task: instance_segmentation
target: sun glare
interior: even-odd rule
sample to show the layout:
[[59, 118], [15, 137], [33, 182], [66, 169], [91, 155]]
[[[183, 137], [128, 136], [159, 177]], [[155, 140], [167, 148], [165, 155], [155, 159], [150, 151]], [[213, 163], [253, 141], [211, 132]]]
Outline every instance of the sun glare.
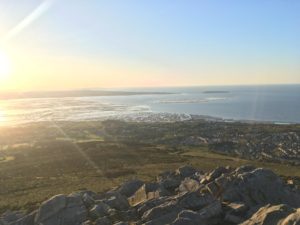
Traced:
[[2, 122], [3, 124], [6, 120], [3, 112], [0, 111], [0, 126]]
[[2, 80], [6, 78], [10, 75], [11, 71], [11, 63], [9, 58], [4, 52], [0, 50], [0, 80]]

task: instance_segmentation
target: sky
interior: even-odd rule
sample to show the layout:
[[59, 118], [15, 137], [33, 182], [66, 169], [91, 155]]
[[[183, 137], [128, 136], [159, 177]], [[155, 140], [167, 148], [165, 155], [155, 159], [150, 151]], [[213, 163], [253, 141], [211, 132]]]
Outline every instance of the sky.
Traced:
[[300, 0], [294, 0], [183, 0], [83, 0], [0, 0], [0, 91], [49, 90], [58, 90], [88, 88], [147, 87], [220, 85], [300, 83]]

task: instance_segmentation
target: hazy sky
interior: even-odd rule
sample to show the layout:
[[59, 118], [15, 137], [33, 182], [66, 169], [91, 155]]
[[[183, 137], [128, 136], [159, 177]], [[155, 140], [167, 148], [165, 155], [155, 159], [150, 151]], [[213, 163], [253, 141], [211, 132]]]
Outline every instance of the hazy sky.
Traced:
[[101, 87], [166, 86], [248, 84], [300, 83], [300, 0], [294, 0], [133, 0], [55, 0], [51, 1], [31, 0], [0, 0], [0, 53], [9, 59], [11, 72], [5, 76], [0, 77], [0, 90], [20, 90], [65, 89]]

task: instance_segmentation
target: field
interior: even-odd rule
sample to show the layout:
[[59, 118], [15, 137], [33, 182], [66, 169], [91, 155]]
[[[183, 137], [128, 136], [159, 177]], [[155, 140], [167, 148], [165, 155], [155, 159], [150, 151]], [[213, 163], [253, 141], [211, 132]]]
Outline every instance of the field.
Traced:
[[0, 212], [10, 209], [18, 209], [31, 210], [35, 208], [44, 200], [56, 194], [67, 193], [83, 189], [87, 189], [99, 192], [107, 190], [130, 178], [137, 178], [147, 181], [154, 180], [156, 175], [162, 171], [176, 168], [182, 165], [190, 164], [205, 171], [211, 170], [218, 166], [228, 166], [236, 167], [241, 165], [250, 164], [260, 167], [270, 168], [277, 173], [284, 176], [295, 176], [300, 177], [300, 167], [290, 165], [268, 162], [240, 159], [234, 156], [214, 152], [205, 145], [194, 147], [152, 143], [143, 143], [139, 141], [121, 141], [110, 134], [102, 123], [73, 123], [47, 124], [43, 123], [12, 128], [0, 128]]

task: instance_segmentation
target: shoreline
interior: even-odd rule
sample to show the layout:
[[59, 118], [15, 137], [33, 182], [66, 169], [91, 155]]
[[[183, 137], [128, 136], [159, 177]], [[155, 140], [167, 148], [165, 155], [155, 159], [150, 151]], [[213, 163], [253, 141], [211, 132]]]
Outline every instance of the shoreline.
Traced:
[[300, 123], [294, 122], [271, 121], [257, 120], [237, 119], [217, 117], [206, 115], [184, 114], [177, 113], [157, 112], [139, 112], [137, 113], [126, 113], [117, 115], [105, 116], [100, 116], [96, 118], [68, 119], [70, 120], [61, 119], [55, 120], [48, 119], [33, 121], [13, 122], [10, 124], [4, 121], [0, 123], [0, 128], [6, 128], [22, 126], [29, 126], [34, 124], [47, 123], [74, 123], [97, 122], [102, 122], [112, 120], [128, 122], [139, 123], [167, 123], [186, 122], [190, 122], [202, 120], [206, 122], [217, 123], [237, 123], [248, 124], [275, 125], [279, 126], [300, 125]]

